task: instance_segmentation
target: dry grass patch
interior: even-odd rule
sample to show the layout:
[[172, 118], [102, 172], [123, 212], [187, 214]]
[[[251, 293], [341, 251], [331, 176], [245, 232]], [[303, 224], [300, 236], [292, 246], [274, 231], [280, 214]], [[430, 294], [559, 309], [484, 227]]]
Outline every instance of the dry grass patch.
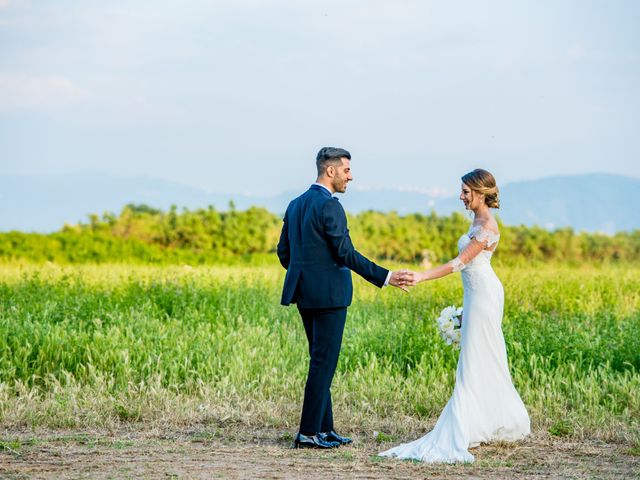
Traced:
[[107, 431], [3, 431], [0, 443], [0, 477], [9, 478], [73, 479], [78, 478], [309, 478], [309, 472], [315, 471], [327, 476], [354, 478], [484, 478], [488, 479], [561, 478], [637, 478], [640, 471], [640, 457], [629, 454], [629, 445], [595, 441], [562, 439], [538, 432], [522, 442], [512, 443], [500, 442], [473, 449], [477, 461], [472, 465], [426, 465], [422, 463], [381, 458], [375, 455], [388, 444], [377, 442], [371, 433], [355, 432], [356, 445], [328, 452], [290, 449], [291, 439], [290, 433], [275, 429], [248, 429], [236, 424], [225, 428], [199, 426], [181, 431], [157, 429], [139, 432], [133, 428]]

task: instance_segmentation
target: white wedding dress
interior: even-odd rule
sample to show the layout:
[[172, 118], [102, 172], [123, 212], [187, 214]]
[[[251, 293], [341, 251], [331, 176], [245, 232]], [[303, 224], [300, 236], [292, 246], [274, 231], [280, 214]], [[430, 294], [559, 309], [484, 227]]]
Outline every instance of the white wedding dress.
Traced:
[[[481, 443], [499, 440], [514, 441], [522, 438], [530, 433], [530, 420], [524, 405], [513, 384], [508, 367], [506, 349], [501, 327], [504, 297], [503, 287], [493, 270], [490, 262], [493, 251], [483, 250], [465, 265], [458, 258], [452, 261], [454, 271], [461, 270], [464, 290], [461, 348], [456, 373], [456, 382], [453, 394], [442, 412], [433, 430], [415, 441], [397, 446], [379, 454], [384, 456], [418, 460], [431, 463], [440, 462], [474, 462], [474, 456], [467, 450]], [[494, 251], [500, 236], [479, 226], [473, 226], [458, 240], [458, 249], [461, 253], [474, 237]]]

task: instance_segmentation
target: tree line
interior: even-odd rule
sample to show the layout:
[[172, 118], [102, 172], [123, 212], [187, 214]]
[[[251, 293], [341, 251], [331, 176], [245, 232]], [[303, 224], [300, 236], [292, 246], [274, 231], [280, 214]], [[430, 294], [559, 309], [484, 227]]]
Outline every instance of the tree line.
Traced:
[[[176, 263], [199, 264], [272, 261], [283, 219], [265, 209], [254, 207], [239, 212], [231, 203], [227, 211], [220, 211], [212, 207], [192, 210], [173, 207], [167, 212], [144, 205], [128, 204], [118, 214], [90, 215], [87, 222], [65, 226], [60, 230], [49, 234], [13, 232], [0, 233], [0, 259], [64, 263]], [[432, 213], [403, 215], [368, 211], [349, 216], [350, 232], [354, 243], [360, 252], [372, 258], [410, 263], [447, 261], [457, 254], [457, 240], [468, 228], [470, 219], [458, 212], [445, 217]], [[602, 262], [634, 262], [640, 260], [640, 230], [618, 233], [612, 236], [594, 233], [574, 232], [570, 227], [550, 231], [539, 227], [509, 226], [500, 224], [501, 241], [494, 258], [500, 263], [515, 263], [525, 261]]]

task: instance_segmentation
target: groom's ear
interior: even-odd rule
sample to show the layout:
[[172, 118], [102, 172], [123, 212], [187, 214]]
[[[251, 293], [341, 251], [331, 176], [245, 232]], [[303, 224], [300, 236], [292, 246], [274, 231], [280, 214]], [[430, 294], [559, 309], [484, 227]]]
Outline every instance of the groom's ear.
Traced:
[[336, 172], [336, 167], [333, 165], [328, 165], [325, 171], [325, 175], [330, 178], [334, 177]]

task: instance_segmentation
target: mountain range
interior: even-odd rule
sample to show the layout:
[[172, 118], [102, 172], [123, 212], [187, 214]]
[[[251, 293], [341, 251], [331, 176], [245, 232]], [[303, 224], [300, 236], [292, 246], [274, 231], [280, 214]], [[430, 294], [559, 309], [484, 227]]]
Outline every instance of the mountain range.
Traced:
[[[66, 223], [73, 224], [86, 220], [90, 213], [119, 212], [126, 203], [142, 203], [165, 210], [172, 205], [193, 209], [211, 205], [220, 210], [227, 210], [231, 200], [239, 210], [254, 206], [262, 206], [278, 214], [283, 213], [289, 201], [301, 192], [291, 191], [272, 196], [259, 196], [211, 193], [192, 187], [168, 181], [144, 177], [120, 177], [96, 174], [75, 174], [71, 175], [0, 175], [0, 231], [14, 230], [48, 232], [58, 230]], [[595, 173], [584, 175], [550, 177], [504, 184], [500, 189], [501, 208], [497, 213], [504, 223], [511, 225], [537, 225], [548, 229], [570, 227], [577, 231], [610, 233], [640, 229], [640, 213], [633, 203], [640, 193], [640, 179], [610, 174]], [[347, 193], [338, 197], [349, 213], [357, 213], [366, 210], [395, 211], [401, 214], [435, 212], [442, 215], [464, 210], [456, 195], [444, 196], [415, 191], [384, 189], [365, 190], [352, 185]]]

